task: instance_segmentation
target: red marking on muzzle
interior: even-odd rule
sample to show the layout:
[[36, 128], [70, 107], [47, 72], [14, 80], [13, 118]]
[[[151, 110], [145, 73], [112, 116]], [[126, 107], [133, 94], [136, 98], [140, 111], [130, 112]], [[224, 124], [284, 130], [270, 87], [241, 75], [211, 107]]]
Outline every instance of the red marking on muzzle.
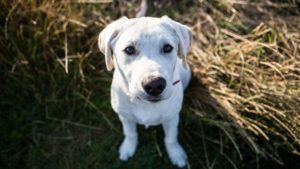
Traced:
[[174, 80], [173, 85], [175, 85], [181, 81], [179, 80], [175, 81]]

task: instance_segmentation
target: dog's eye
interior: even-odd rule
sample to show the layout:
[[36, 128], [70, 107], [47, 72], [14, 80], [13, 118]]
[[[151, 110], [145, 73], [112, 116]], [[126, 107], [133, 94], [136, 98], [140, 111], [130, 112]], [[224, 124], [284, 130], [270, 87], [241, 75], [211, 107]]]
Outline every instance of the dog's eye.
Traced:
[[126, 54], [131, 55], [135, 54], [136, 52], [135, 48], [133, 46], [129, 46], [125, 48], [124, 51]]
[[171, 45], [167, 44], [166, 43], [163, 47], [163, 53], [170, 53], [173, 49], [173, 47]]

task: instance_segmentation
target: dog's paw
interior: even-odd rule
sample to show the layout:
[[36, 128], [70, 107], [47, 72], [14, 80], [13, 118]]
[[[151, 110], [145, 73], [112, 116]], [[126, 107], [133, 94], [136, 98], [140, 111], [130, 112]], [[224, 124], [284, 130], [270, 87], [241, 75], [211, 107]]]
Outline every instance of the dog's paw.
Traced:
[[181, 146], [177, 141], [176, 143], [170, 144], [167, 143], [166, 146], [166, 150], [167, 148], [168, 155], [172, 163], [177, 166], [181, 168], [185, 166], [186, 165], [187, 157], [186, 153], [185, 152]]
[[122, 143], [119, 150], [119, 159], [123, 161], [127, 161], [128, 159], [134, 155], [137, 145], [137, 138], [125, 138]]

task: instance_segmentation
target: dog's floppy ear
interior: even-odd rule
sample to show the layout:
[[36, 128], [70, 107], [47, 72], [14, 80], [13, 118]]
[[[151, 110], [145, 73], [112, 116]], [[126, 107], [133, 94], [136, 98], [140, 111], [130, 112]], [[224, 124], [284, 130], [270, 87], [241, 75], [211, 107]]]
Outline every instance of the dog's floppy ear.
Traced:
[[182, 24], [171, 19], [167, 16], [163, 16], [161, 19], [165, 20], [168, 24], [169, 23], [177, 35], [179, 39], [178, 56], [182, 59], [184, 68], [186, 68], [188, 67], [187, 62], [187, 54], [191, 45], [192, 37], [192, 36], [190, 28]]
[[111, 71], [113, 68], [113, 62], [111, 44], [112, 40], [117, 37], [117, 36], [121, 29], [124, 22], [128, 21], [128, 19], [127, 17], [123, 17], [115, 21], [110, 24], [105, 28], [101, 31], [98, 37], [98, 46], [100, 50], [104, 55], [105, 56], [105, 60], [106, 66], [108, 71]]

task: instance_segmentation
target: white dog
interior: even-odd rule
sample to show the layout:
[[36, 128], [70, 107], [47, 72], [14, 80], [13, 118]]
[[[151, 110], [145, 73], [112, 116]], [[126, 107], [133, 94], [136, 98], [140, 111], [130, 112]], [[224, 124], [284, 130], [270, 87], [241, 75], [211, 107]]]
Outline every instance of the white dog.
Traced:
[[137, 124], [142, 124], [146, 126], [162, 124], [164, 129], [165, 137], [164, 141], [168, 155], [173, 164], [182, 167], [186, 165], [187, 157], [185, 152], [179, 143], [177, 137], [178, 133], [179, 113], [182, 106], [184, 88], [186, 88], [190, 80], [191, 72], [187, 62], [187, 54], [191, 44], [191, 33], [189, 28], [165, 16], [161, 18], [146, 17], [131, 19], [124, 17], [108, 25], [99, 35], [98, 44], [101, 51], [105, 56], [106, 67], [109, 71], [115, 68], [111, 89], [111, 103], [114, 110], [118, 114], [123, 126], [123, 130], [125, 137], [119, 149], [119, 158], [122, 160], [128, 160], [135, 152], [138, 141], [138, 137], [136, 129]]

